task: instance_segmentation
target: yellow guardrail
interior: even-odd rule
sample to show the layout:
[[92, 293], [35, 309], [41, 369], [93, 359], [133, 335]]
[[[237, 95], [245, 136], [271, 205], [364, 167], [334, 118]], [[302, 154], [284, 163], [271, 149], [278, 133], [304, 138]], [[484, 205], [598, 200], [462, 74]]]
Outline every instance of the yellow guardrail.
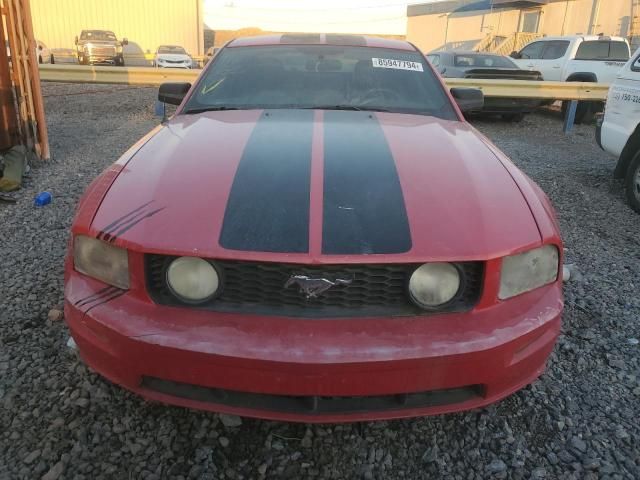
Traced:
[[201, 70], [177, 69], [169, 69], [146, 67], [124, 67], [64, 65], [52, 65], [42, 64], [40, 68], [40, 76], [42, 81], [73, 83], [91, 83], [114, 84], [143, 85], [159, 85], [165, 82], [194, 82]]
[[457, 79], [446, 78], [446, 84], [450, 87], [471, 87], [481, 89], [486, 97], [527, 98], [532, 98], [548, 100], [606, 100], [609, 88], [609, 84], [570, 82], [534, 81], [514, 80]]
[[[145, 85], [159, 85], [165, 82], [194, 82], [201, 70], [167, 69], [144, 67], [96, 67], [72, 65], [59, 65], [40, 65], [40, 76], [42, 81], [74, 83], [91, 83]], [[609, 85], [595, 83], [499, 80], [471, 79], [446, 79], [447, 87], [472, 87], [481, 89], [486, 97], [529, 98], [552, 100], [606, 100]]]

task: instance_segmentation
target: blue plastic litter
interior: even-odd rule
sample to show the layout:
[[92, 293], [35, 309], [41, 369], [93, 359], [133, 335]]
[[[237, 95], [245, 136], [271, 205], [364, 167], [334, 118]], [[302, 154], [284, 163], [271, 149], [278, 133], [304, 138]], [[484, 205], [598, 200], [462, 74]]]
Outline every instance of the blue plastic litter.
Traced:
[[41, 207], [50, 204], [52, 200], [52, 194], [49, 192], [45, 191], [40, 193], [35, 197], [34, 201], [34, 205], [38, 207]]

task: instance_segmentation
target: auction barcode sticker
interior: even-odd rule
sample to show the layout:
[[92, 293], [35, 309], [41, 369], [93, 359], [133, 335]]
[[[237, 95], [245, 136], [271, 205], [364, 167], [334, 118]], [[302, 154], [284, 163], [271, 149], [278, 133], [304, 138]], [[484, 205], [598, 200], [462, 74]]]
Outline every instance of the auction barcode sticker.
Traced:
[[378, 68], [386, 68], [403, 70], [416, 71], [423, 72], [423, 67], [421, 63], [417, 62], [401, 60], [378, 58], [372, 58], [372, 63], [373, 67]]

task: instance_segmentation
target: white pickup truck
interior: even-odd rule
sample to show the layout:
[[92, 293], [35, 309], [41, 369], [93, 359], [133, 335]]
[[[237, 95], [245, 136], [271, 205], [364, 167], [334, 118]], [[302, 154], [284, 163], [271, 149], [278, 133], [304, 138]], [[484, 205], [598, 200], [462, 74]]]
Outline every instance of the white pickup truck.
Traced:
[[[543, 37], [527, 45], [518, 52], [513, 52], [511, 56], [519, 67], [524, 69], [540, 71], [545, 81], [590, 82], [595, 82], [609, 84], [614, 81], [618, 73], [630, 57], [630, 49], [627, 40], [621, 37], [575, 35], [559, 37]], [[580, 123], [602, 108], [601, 102], [580, 102], [576, 116], [576, 123]]]
[[640, 48], [621, 70], [609, 90], [604, 117], [599, 121], [596, 131], [596, 137], [599, 144], [604, 150], [616, 156], [618, 160], [614, 174], [615, 178], [624, 179], [627, 198], [631, 206], [640, 214]]

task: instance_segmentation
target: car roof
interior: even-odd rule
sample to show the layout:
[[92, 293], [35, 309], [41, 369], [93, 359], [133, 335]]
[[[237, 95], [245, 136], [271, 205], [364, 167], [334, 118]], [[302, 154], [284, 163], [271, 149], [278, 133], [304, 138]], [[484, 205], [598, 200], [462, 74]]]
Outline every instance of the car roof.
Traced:
[[501, 57], [501, 58], [505, 56], [491, 52], [466, 51], [435, 51], [429, 53], [429, 55], [434, 54], [441, 55], [445, 54], [446, 55], [454, 55], [475, 56], [482, 56]]
[[402, 50], [409, 51], [416, 51], [416, 48], [408, 42], [400, 40], [388, 39], [372, 36], [356, 35], [334, 34], [277, 34], [273, 35], [268, 35], [238, 38], [231, 41], [227, 46], [233, 48], [237, 47], [256, 46], [295, 45], [324, 45], [347, 46], [361, 46]]
[[587, 35], [570, 35], [568, 36], [547, 36], [536, 39], [529, 43], [533, 43], [535, 41], [556, 41], [561, 40], [570, 41], [580, 39], [587, 41], [595, 41], [599, 40], [606, 41], [625, 41], [626, 39], [622, 37], [613, 36]]

